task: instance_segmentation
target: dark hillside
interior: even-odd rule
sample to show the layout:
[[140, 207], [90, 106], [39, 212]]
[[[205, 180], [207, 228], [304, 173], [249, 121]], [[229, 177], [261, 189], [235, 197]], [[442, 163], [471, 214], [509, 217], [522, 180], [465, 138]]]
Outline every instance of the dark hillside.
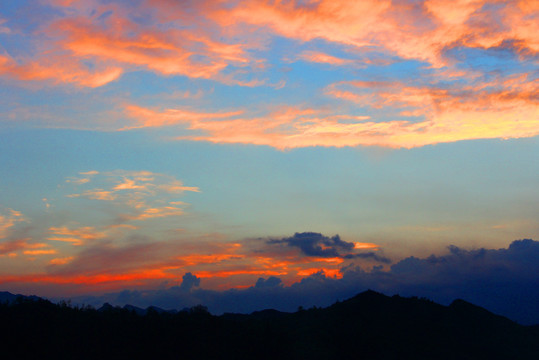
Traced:
[[447, 307], [422, 299], [415, 298], [389, 297], [372, 291], [368, 291], [324, 309], [316, 308], [290, 313], [267, 310], [248, 315], [230, 314], [214, 317], [202, 306], [175, 313], [155, 309], [121, 308], [105, 306], [98, 310], [57, 305], [44, 300], [19, 298], [10, 304], [0, 305], [1, 343], [5, 358], [110, 359], [283, 359], [539, 359], [539, 328], [525, 327], [459, 299]]

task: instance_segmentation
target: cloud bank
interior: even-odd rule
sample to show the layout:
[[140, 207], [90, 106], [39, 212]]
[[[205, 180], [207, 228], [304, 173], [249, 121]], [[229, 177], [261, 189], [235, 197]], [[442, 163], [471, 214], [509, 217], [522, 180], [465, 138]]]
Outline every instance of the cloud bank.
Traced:
[[[513, 241], [508, 248], [467, 250], [451, 245], [448, 254], [439, 256], [434, 255], [424, 258], [408, 257], [392, 265], [389, 270], [383, 270], [381, 266], [375, 266], [368, 271], [354, 265], [341, 267], [342, 278], [328, 276], [322, 270], [286, 287], [277, 275], [258, 279], [254, 285], [244, 289], [233, 289], [221, 291], [203, 289], [204, 282], [194, 274], [185, 274], [182, 285], [160, 290], [141, 291], [137, 290], [127, 290], [98, 297], [79, 297], [76, 302], [98, 305], [106, 301], [119, 305], [130, 304], [143, 307], [154, 305], [165, 308], [181, 309], [199, 304], [206, 305], [212, 313], [237, 312], [246, 313], [267, 308], [273, 308], [284, 311], [294, 311], [299, 307], [326, 306], [338, 300], [347, 298], [367, 289], [373, 289], [390, 295], [397, 294], [405, 296], [423, 296], [446, 305], [458, 297], [525, 324], [539, 324], [539, 310], [536, 305], [539, 301], [539, 242], [528, 239]], [[338, 239], [325, 237], [323, 241], [339, 244]], [[292, 236], [282, 242], [294, 241]], [[308, 252], [313, 249], [307, 245]]]

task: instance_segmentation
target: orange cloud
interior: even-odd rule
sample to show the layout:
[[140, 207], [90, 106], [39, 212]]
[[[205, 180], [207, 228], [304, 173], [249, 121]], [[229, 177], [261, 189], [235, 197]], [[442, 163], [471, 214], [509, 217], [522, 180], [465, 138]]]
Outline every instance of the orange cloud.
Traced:
[[217, 10], [211, 15], [213, 19], [225, 26], [230, 26], [240, 22], [256, 25], [268, 26], [281, 35], [292, 38], [296, 38], [307, 41], [317, 38], [322, 38], [332, 41], [353, 44], [359, 46], [369, 44], [358, 36], [358, 34], [367, 33], [370, 28], [376, 27], [377, 18], [390, 6], [391, 1], [376, 1], [372, 0], [357, 2], [350, 2], [342, 0], [332, 1], [324, 0], [304, 5], [295, 1], [283, 2], [255, 1], [243, 1], [236, 7], [229, 10]]
[[9, 231], [9, 229], [13, 227], [16, 223], [26, 221], [25, 217], [23, 216], [21, 212], [12, 209], [8, 209], [8, 215], [4, 215], [0, 214], [0, 240], [6, 237]]
[[[219, 288], [222, 280], [210, 280], [228, 278], [231, 286], [244, 285], [260, 276], [280, 276], [288, 283], [322, 270], [329, 276], [340, 276], [339, 269], [347, 260], [339, 257], [323, 257], [305, 256], [297, 249], [279, 247], [275, 248], [259, 241], [240, 243], [223, 242], [221, 238], [212, 237], [180, 242], [178, 241], [124, 244], [120, 246], [111, 241], [88, 243], [77, 255], [59, 256], [48, 260], [47, 273], [8, 275], [0, 275], [0, 282], [61, 284], [70, 287], [83, 286], [86, 292], [89, 288], [114, 290], [131, 286], [144, 286], [168, 279], [178, 279], [181, 273], [190, 272], [201, 278], [209, 279], [207, 283], [211, 288]], [[48, 248], [48, 244], [31, 244], [24, 240], [1, 249], [6, 255], [18, 251], [29, 256], [56, 254], [56, 250]], [[101, 236], [95, 234], [95, 229], [59, 227], [50, 230], [60, 236], [68, 237], [77, 234], [89, 240]], [[370, 248], [376, 244], [361, 244]]]
[[246, 255], [240, 255], [232, 253], [233, 254], [224, 253], [226, 254], [210, 254], [212, 255], [198, 254], [184, 255], [177, 257], [177, 258], [183, 266], [194, 266], [202, 264], [218, 264], [230, 260], [235, 260], [244, 259]]
[[36, 243], [30, 242], [30, 238], [25, 238], [23, 239], [18, 239], [0, 243], [0, 256], [6, 255], [11, 256], [21, 250], [23, 254], [30, 255], [52, 254], [56, 252], [56, 250], [50, 249], [44, 249], [50, 245], [42, 243]]
[[[166, 21], [167, 26], [163, 26], [159, 19], [154, 18], [156, 6], [152, 4], [148, 10], [144, 4], [120, 3], [103, 4], [99, 1], [58, 1], [50, 2], [50, 5], [62, 7], [63, 18], [58, 18], [40, 31], [42, 36], [38, 52], [30, 58], [14, 61], [8, 54], [0, 55], [0, 74], [23, 81], [39, 81], [50, 80], [53, 84], [70, 83], [85, 87], [99, 87], [117, 79], [126, 71], [148, 70], [164, 76], [178, 75], [194, 78], [210, 79], [237, 85], [253, 86], [260, 85], [263, 81], [256, 80], [242, 81], [222, 72], [231, 66], [238, 68], [255, 65], [241, 42], [224, 43], [222, 36], [214, 36], [189, 12]], [[146, 21], [142, 24], [132, 20], [130, 15], [138, 12], [144, 14]], [[197, 14], [200, 20], [204, 18], [204, 14]], [[185, 6], [180, 9], [185, 12]], [[178, 21], [180, 17], [185, 21]]]
[[299, 276], [309, 276], [318, 273], [323, 272], [326, 276], [331, 277], [338, 278], [342, 278], [342, 274], [339, 269], [316, 268], [309, 268], [307, 269], [303, 269], [297, 272], [298, 277]]
[[180, 216], [184, 214], [184, 210], [173, 206], [164, 206], [166, 207], [154, 208], [148, 208], [144, 209], [141, 213], [135, 214], [129, 214], [121, 215], [121, 218], [127, 220], [145, 220], [155, 218], [159, 218], [173, 216]]
[[358, 242], [354, 242], [354, 249], [368, 249], [375, 250], [379, 248], [379, 245], [372, 243], [366, 243]]
[[71, 256], [70, 257], [56, 258], [50, 260], [49, 264], [54, 265], [64, 265], [72, 261], [74, 258], [75, 257]]
[[[49, 4], [62, 7], [64, 18], [54, 21], [42, 31], [46, 38], [43, 51], [30, 59], [15, 60], [6, 54], [0, 55], [0, 74], [22, 80], [50, 80], [54, 83], [71, 83], [87, 87], [99, 87], [117, 79], [126, 71], [148, 70], [164, 76], [178, 75], [200, 79], [210, 79], [231, 85], [256, 86], [266, 83], [265, 79], [242, 77], [246, 73], [255, 74], [264, 60], [251, 58], [250, 50], [265, 48], [268, 29], [275, 34], [302, 42], [320, 39], [341, 45], [354, 52], [365, 54], [365, 62], [378, 61], [380, 53], [407, 59], [424, 61], [434, 67], [453, 66], [458, 60], [449, 56], [447, 50], [458, 47], [487, 49], [508, 46], [523, 57], [535, 57], [539, 50], [539, 12], [534, 2], [519, 0], [504, 2], [481, 0], [427, 0], [423, 2], [380, 0], [348, 1], [344, 0], [290, 1], [248, 0], [236, 2], [205, 1], [186, 4], [163, 0], [146, 1], [139, 3], [103, 3], [99, 1], [79, 1], [59, 0]], [[307, 51], [295, 58], [336, 65], [348, 65], [352, 62], [319, 51]], [[131, 14], [144, 14], [146, 22], [138, 23]], [[263, 28], [264, 35], [254, 39], [252, 33]], [[9, 33], [9, 28], [0, 27], [0, 32]]]
[[147, 280], [173, 278], [178, 276], [166, 272], [162, 269], [148, 269], [134, 272], [119, 274], [107, 274], [85, 275], [58, 275], [40, 274], [20, 275], [16, 276], [10, 275], [4, 276], [0, 276], [0, 282], [5, 283], [15, 282], [18, 283], [41, 283], [64, 284], [74, 284], [95, 285], [111, 283], [121, 283], [122, 286], [135, 283], [140, 280]]
[[124, 18], [115, 18], [108, 31], [91, 23], [88, 19], [82, 18], [61, 20], [54, 25], [54, 29], [66, 35], [66, 39], [60, 45], [69, 50], [77, 57], [95, 57], [103, 61], [113, 61], [120, 64], [140, 66], [167, 75], [177, 74], [197, 78], [210, 78], [226, 67], [227, 63], [222, 60], [216, 60], [208, 59], [208, 63], [191, 61], [192, 57], [195, 53], [173, 39], [180, 39], [186, 42], [186, 32], [174, 31], [167, 34], [152, 32], [147, 28], [144, 34], [128, 37], [126, 33], [137, 31], [137, 25]]
[[25, 250], [24, 249], [23, 254], [28, 255], [45, 255], [56, 254], [57, 252], [56, 250], [52, 249], [44, 249], [40, 250]]
[[117, 185], [113, 188], [114, 191], [123, 190], [135, 190], [137, 189], [146, 190], [146, 187], [143, 185], [136, 185], [134, 180], [126, 178], [124, 178], [123, 182]]
[[345, 65], [349, 65], [354, 63], [354, 61], [349, 59], [344, 59], [332, 56], [321, 52], [313, 51], [306, 51], [298, 55], [298, 58], [306, 61], [318, 63], [324, 63], [332, 65], [340, 66]]
[[83, 197], [94, 200], [112, 201], [116, 199], [117, 198], [112, 191], [106, 191], [102, 189], [96, 189], [92, 190], [87, 190], [80, 194], [71, 194], [66, 196], [69, 197], [74, 198], [79, 197]]
[[[321, 0], [316, 2], [253, 0], [241, 1], [236, 7], [224, 9], [212, 9], [209, 16], [222, 26], [237, 27], [238, 34], [246, 31], [242, 24], [270, 29], [276, 34], [305, 42], [320, 38], [332, 42], [347, 45], [363, 51], [375, 48], [390, 52], [406, 59], [416, 59], [427, 62], [436, 67], [449, 65], [454, 61], [444, 57], [443, 51], [456, 45], [471, 47], [488, 48], [498, 46], [509, 40], [516, 40], [520, 45], [522, 52], [531, 51], [536, 53], [539, 47], [537, 36], [538, 28], [538, 12], [535, 6], [524, 0], [504, 3], [497, 6], [495, 10], [487, 5], [493, 3], [485, 0], [457, 0], [450, 3], [442, 0], [428, 0], [423, 3], [408, 1], [399, 2], [372, 0], [353, 2], [342, 0]], [[318, 58], [324, 62], [331, 62], [330, 58]]]
[[[57, 46], [70, 52], [78, 59], [93, 59], [98, 62], [112, 64], [126, 70], [150, 70], [163, 75], [179, 75], [195, 78], [212, 79], [225, 82], [232, 81], [221, 72], [230, 65], [240, 67], [248, 66], [252, 61], [241, 43], [227, 43], [212, 37], [191, 18], [192, 14], [185, 18], [184, 22], [176, 24], [172, 20], [166, 30], [157, 26], [147, 24], [143, 25], [130, 20], [128, 14], [137, 6], [115, 4], [95, 6], [99, 14], [112, 10], [104, 21], [96, 21], [96, 17], [79, 16], [57, 20], [49, 29], [51, 35], [62, 37]], [[154, 13], [157, 6], [153, 5], [149, 13]], [[186, 22], [192, 23], [192, 28], [186, 28]], [[242, 85], [241, 81], [236, 81], [236, 85]], [[148, 11], [138, 7], [138, 11]], [[150, 17], [149, 21], [158, 22]]]
[[0, 243], [0, 255], [4, 255], [18, 250], [27, 248], [28, 244], [26, 239], [16, 239], [18, 240], [14, 240]]
[[196, 276], [200, 278], [226, 277], [241, 275], [271, 276], [275, 276], [286, 275], [287, 273], [286, 271], [282, 271], [268, 270], [249, 267], [243, 267], [235, 269], [227, 270], [203, 271], [196, 271]]
[[130, 117], [136, 119], [137, 123], [136, 125], [126, 127], [125, 129], [129, 129], [147, 127], [157, 127], [184, 124], [189, 124], [191, 121], [207, 119], [225, 119], [241, 115], [243, 111], [237, 111], [221, 113], [209, 113], [175, 109], [168, 109], [162, 113], [138, 106], [134, 105], [128, 105], [126, 108], [126, 114]]
[[70, 229], [64, 226], [62, 227], [50, 227], [49, 230], [53, 236], [48, 237], [47, 240], [64, 242], [71, 243], [78, 246], [82, 245], [90, 241], [103, 238], [106, 236], [105, 233], [98, 231], [93, 227], [85, 226], [87, 227], [81, 227], [74, 229]]
[[55, 83], [72, 83], [80, 86], [93, 88], [102, 86], [119, 78], [123, 71], [121, 68], [110, 66], [103, 67], [99, 70], [95, 71], [91, 71], [80, 64], [64, 57], [50, 57], [37, 61], [32, 61], [20, 64], [7, 55], [0, 55], [0, 74], [15, 79], [29, 81], [40, 81], [51, 80]]
[[524, 74], [471, 85], [455, 87], [430, 85], [426, 86], [412, 86], [397, 82], [381, 82], [347, 81], [332, 84], [325, 89], [327, 95], [355, 103], [362, 108], [369, 107], [380, 112], [380, 116], [420, 117], [421, 121], [395, 120], [375, 121], [366, 116], [350, 115], [329, 115], [315, 109], [282, 108], [263, 117], [241, 117], [228, 113], [220, 119], [195, 115], [191, 117], [182, 113], [175, 118], [173, 110], [159, 111], [132, 106], [135, 121], [157, 124], [164, 122], [152, 120], [168, 117], [168, 125], [174, 122], [186, 124], [189, 130], [202, 131], [203, 135], [190, 135], [177, 138], [182, 139], [220, 143], [239, 143], [270, 146], [280, 149], [314, 146], [366, 146], [373, 145], [397, 148], [410, 148], [445, 142], [476, 139], [530, 137], [539, 134], [538, 96], [539, 82]]
[[[413, 147], [439, 143], [473, 139], [530, 137], [539, 134], [539, 124], [538, 99], [539, 79], [532, 80], [526, 75], [520, 75], [467, 86], [438, 88], [434, 86], [411, 87], [400, 83], [382, 82], [345, 82], [334, 84], [328, 88], [327, 94], [377, 109], [390, 107], [401, 110], [401, 115], [410, 116], [424, 116], [426, 120], [418, 122], [398, 121], [369, 124], [377, 127], [379, 131], [373, 138], [377, 139], [379, 145], [398, 147]], [[352, 86], [341, 91], [339, 85]]]

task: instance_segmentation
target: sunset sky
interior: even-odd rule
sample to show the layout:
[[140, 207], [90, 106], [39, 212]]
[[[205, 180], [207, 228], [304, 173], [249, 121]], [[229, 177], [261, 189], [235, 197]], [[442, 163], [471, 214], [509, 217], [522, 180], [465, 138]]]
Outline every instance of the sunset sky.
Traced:
[[[128, 291], [163, 291], [176, 288], [191, 292], [193, 287], [214, 291], [243, 291], [266, 284], [286, 289], [319, 277], [344, 282], [347, 272], [394, 274], [409, 259], [443, 258], [485, 249], [509, 255], [514, 239], [539, 239], [539, 1], [427, 0], [182, 1], [176, 0], [23, 0], [2, 2], [0, 6], [0, 290], [53, 297], [92, 295]], [[349, 292], [365, 290], [355, 282], [348, 281]], [[537, 242], [521, 242], [536, 249]]]

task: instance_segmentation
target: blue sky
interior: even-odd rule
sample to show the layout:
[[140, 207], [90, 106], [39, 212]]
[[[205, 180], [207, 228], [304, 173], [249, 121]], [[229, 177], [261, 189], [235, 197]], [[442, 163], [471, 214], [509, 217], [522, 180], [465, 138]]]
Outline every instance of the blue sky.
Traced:
[[[539, 202], [538, 9], [528, 2], [459, 1], [448, 8], [445, 1], [347, 1], [269, 2], [260, 0], [220, 2], [45, 0], [33, 3], [12, 3], [0, 6], [0, 283], [6, 290], [49, 296], [76, 296], [131, 289], [152, 291], [181, 281], [185, 273], [195, 274], [208, 292], [250, 288], [259, 278], [278, 277], [286, 288], [320, 274], [336, 281], [346, 278], [347, 268], [392, 273], [393, 266], [413, 256], [422, 259], [449, 254], [449, 244], [468, 249], [505, 249], [516, 239], [539, 239], [538, 206]], [[314, 256], [274, 241], [306, 232], [320, 234], [315, 246], [333, 251], [336, 256]], [[348, 244], [342, 248], [322, 240], [337, 235]], [[361, 290], [361, 280], [348, 290]]]

